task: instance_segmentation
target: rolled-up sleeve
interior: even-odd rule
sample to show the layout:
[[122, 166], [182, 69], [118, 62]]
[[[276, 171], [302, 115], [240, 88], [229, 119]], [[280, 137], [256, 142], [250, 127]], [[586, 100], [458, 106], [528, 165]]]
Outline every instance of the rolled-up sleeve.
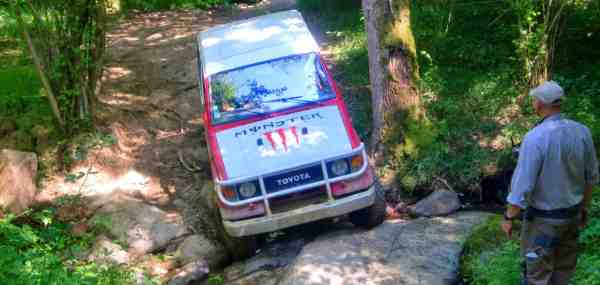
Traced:
[[525, 199], [525, 194], [531, 192], [535, 188], [542, 163], [542, 153], [539, 147], [534, 140], [531, 135], [527, 135], [522, 144], [519, 153], [518, 163], [512, 178], [511, 185], [511, 190], [507, 199], [508, 203], [524, 209], [527, 205]]
[[600, 184], [600, 177], [598, 161], [596, 152], [593, 140], [590, 134], [586, 143], [585, 172], [585, 176], [586, 184], [594, 186]]

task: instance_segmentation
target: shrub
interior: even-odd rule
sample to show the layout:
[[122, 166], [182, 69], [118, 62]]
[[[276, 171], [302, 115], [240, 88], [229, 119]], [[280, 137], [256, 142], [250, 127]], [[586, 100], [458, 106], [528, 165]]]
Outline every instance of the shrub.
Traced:
[[121, 8], [126, 11], [134, 9], [138, 10], [151, 11], [171, 9], [180, 8], [196, 8], [205, 9], [220, 5], [229, 5], [233, 3], [254, 3], [258, 0], [121, 0]]
[[0, 219], [0, 238], [3, 242], [0, 246], [0, 279], [5, 284], [35, 285], [42, 284], [101, 284], [110, 285], [131, 284], [133, 280], [132, 272], [113, 265], [90, 263], [76, 257], [78, 253], [89, 247], [94, 237], [92, 232], [76, 238], [70, 234], [70, 225], [55, 220], [53, 208], [40, 211], [28, 213], [16, 219], [14, 215]]

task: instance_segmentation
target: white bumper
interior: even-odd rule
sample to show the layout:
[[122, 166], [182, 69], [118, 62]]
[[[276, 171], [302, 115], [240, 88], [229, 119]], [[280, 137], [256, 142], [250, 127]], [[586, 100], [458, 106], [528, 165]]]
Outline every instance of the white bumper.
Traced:
[[229, 235], [236, 237], [247, 236], [276, 231], [282, 229], [322, 219], [336, 217], [368, 207], [374, 204], [375, 200], [375, 191], [373, 186], [366, 191], [335, 200], [319, 204], [311, 205], [301, 208], [285, 212], [247, 220], [239, 221], [223, 221], [225, 229]]

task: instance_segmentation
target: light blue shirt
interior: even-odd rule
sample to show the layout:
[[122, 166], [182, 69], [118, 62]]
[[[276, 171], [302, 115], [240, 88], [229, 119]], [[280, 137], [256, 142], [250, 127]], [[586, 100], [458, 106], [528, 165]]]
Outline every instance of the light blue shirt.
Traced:
[[522, 143], [519, 153], [519, 160], [511, 181], [511, 191], [507, 199], [508, 203], [524, 208], [528, 206], [543, 210], [549, 210], [569, 208], [582, 202], [585, 185], [598, 185], [600, 178], [598, 167], [598, 162], [590, 130], [582, 124], [564, 118], [559, 114], [547, 118], [527, 134]]

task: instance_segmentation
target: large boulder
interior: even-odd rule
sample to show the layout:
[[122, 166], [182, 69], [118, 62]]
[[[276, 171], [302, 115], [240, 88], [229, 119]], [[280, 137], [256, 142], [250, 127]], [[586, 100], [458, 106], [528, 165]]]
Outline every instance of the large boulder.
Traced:
[[179, 263], [186, 264], [196, 261], [205, 260], [210, 268], [216, 268], [221, 266], [228, 260], [228, 254], [224, 247], [208, 239], [201, 235], [191, 235], [184, 239], [177, 249], [175, 256]]
[[110, 235], [114, 238], [128, 245], [129, 253], [134, 256], [140, 256], [166, 247], [168, 243], [187, 234], [188, 231], [181, 217], [178, 213], [166, 212], [154, 206], [146, 204], [135, 199], [121, 199], [116, 202], [111, 204], [107, 204], [97, 210], [95, 214], [92, 218], [92, 223], [101, 224], [109, 224]]
[[484, 221], [488, 215], [480, 212], [463, 212], [449, 217], [428, 219], [422, 218], [411, 221], [394, 220], [385, 222], [380, 226], [368, 231], [350, 227], [321, 236], [311, 243], [306, 245], [279, 285], [302, 285], [317, 284], [340, 285], [374, 285], [378, 284], [397, 285], [438, 285], [455, 284], [458, 280], [459, 258], [465, 241], [474, 226]]
[[447, 190], [436, 190], [424, 199], [416, 203], [414, 207], [410, 208], [411, 214], [421, 217], [421, 216], [428, 217], [445, 216], [453, 213], [457, 211], [461, 207], [461, 203], [458, 196], [455, 192]]
[[0, 151], [0, 207], [8, 210], [14, 213], [19, 214], [28, 208], [33, 204], [37, 189], [35, 179], [36, 181], [38, 162], [36, 154], [24, 152], [14, 151], [5, 149]]

